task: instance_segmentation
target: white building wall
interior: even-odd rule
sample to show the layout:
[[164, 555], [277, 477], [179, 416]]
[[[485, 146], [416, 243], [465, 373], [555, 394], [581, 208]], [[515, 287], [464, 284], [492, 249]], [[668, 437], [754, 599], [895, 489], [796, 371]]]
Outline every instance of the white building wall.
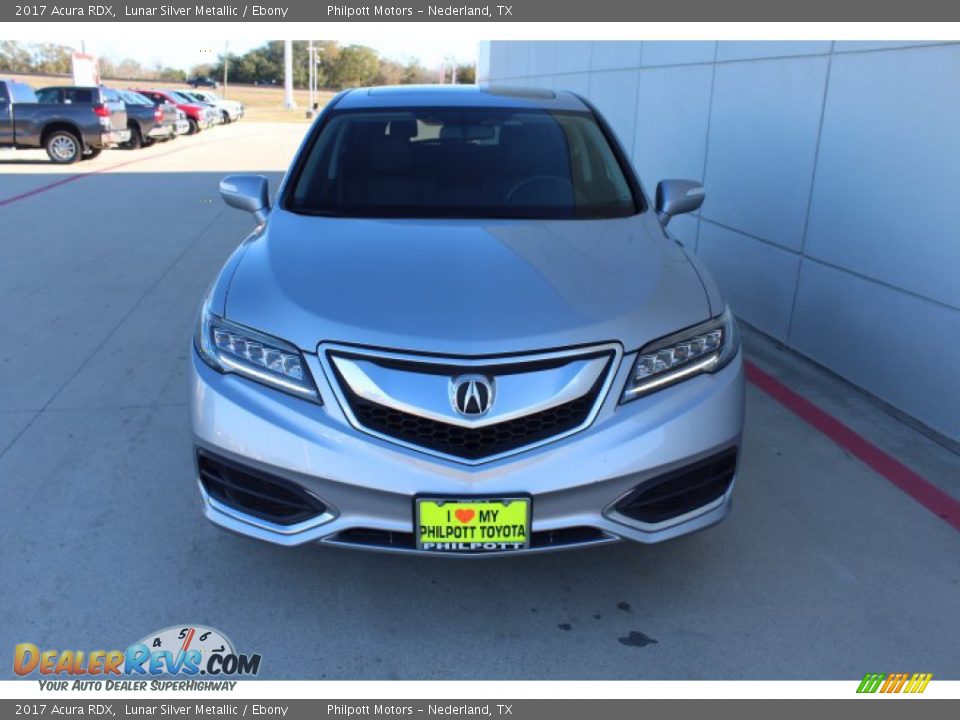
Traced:
[[482, 47], [478, 79], [494, 85], [521, 85], [571, 90], [587, 96], [606, 116], [632, 158], [649, 195], [662, 178], [681, 177], [704, 181], [708, 197], [698, 215], [673, 219], [671, 229], [709, 265], [738, 316], [953, 439], [960, 440], [960, 214], [955, 207], [960, 191], [960, 43], [856, 42], [639, 42], [495, 41]]

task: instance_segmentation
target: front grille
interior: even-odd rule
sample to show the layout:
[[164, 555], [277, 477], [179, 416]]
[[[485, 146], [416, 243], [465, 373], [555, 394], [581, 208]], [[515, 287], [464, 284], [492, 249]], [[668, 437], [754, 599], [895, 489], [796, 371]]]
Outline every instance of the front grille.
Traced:
[[686, 466], [644, 483], [617, 504], [615, 509], [621, 514], [638, 521], [648, 523], [659, 523], [692, 511], [714, 502], [725, 494], [733, 480], [737, 465], [737, 449], [730, 449], [693, 464]]
[[[469, 460], [476, 460], [501, 454], [543, 441], [575, 429], [582, 425], [590, 415], [609, 373], [610, 361], [587, 393], [569, 402], [532, 414], [483, 427], [469, 428], [442, 422], [374, 403], [353, 393], [348, 384], [338, 377], [345, 397], [358, 423], [378, 434], [440, 453]], [[486, 372], [492, 375], [505, 374], [503, 368], [492, 368]]]
[[208, 495], [219, 502], [247, 514], [281, 525], [292, 525], [322, 514], [327, 510], [321, 502], [300, 488], [282, 479], [231, 462], [201, 451], [197, 457], [200, 480]]
[[[413, 550], [417, 546], [413, 533], [399, 532], [365, 528], [352, 528], [339, 533], [331, 540], [335, 542], [359, 546]], [[583, 544], [614, 539], [610, 535], [596, 528], [583, 526], [532, 532], [530, 539], [530, 549], [539, 549]], [[511, 551], [487, 551], [508, 553]]]

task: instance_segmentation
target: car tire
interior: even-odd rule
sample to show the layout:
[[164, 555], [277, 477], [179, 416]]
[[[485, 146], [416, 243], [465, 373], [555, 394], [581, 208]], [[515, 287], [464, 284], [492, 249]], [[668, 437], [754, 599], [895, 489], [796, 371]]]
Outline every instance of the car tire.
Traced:
[[225, 124], [230, 124], [232, 121], [228, 112], [227, 111], [223, 111], [221, 112], [222, 118], [222, 123]]
[[138, 149], [145, 144], [139, 129], [134, 125], [128, 126], [131, 134], [129, 141], [123, 144], [123, 147], [130, 149]]
[[50, 160], [57, 164], [70, 164], [76, 162], [82, 158], [82, 142], [75, 134], [67, 130], [58, 130], [51, 133], [46, 140], [44, 146]]
[[200, 127], [197, 121], [190, 117], [188, 120], [189, 125], [189, 129], [186, 135], [194, 135], [200, 133]]

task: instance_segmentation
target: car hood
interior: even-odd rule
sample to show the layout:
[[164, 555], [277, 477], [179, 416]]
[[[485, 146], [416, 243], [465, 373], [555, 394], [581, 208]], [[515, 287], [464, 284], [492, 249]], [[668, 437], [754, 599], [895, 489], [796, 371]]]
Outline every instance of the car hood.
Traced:
[[324, 341], [442, 354], [477, 355], [525, 352], [618, 340], [628, 352], [654, 339], [710, 318], [710, 307], [700, 278], [678, 245], [665, 237], [653, 212], [612, 220], [528, 221], [346, 219], [300, 216], [276, 209], [263, 232], [249, 239], [226, 290], [224, 313], [228, 319], [284, 339], [311, 353]]

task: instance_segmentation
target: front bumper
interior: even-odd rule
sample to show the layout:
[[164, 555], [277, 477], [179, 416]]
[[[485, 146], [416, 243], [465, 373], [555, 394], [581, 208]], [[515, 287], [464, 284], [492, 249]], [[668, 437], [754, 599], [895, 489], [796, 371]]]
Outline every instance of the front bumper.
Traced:
[[324, 401], [323, 406], [277, 392], [238, 376], [215, 372], [192, 352], [191, 416], [196, 449], [286, 481], [323, 502], [324, 512], [294, 525], [279, 525], [253, 516], [214, 499], [200, 486], [204, 515], [219, 526], [246, 536], [287, 546], [313, 542], [403, 552], [420, 552], [396, 539], [412, 534], [414, 498], [420, 494], [452, 498], [528, 496], [532, 498], [531, 533], [542, 540], [519, 552], [534, 552], [629, 540], [651, 544], [703, 529], [723, 519], [730, 509], [733, 481], [721, 496], [691, 511], [658, 523], [638, 522], [617, 512], [614, 506], [641, 485], [653, 484], [667, 473], [740, 444], [744, 407], [742, 353], [718, 373], [700, 376], [620, 406], [620, 392], [636, 354], [625, 354], [596, 420], [588, 428], [562, 440], [489, 463], [471, 466], [432, 456], [372, 437], [350, 426], [315, 356], [306, 356]]

